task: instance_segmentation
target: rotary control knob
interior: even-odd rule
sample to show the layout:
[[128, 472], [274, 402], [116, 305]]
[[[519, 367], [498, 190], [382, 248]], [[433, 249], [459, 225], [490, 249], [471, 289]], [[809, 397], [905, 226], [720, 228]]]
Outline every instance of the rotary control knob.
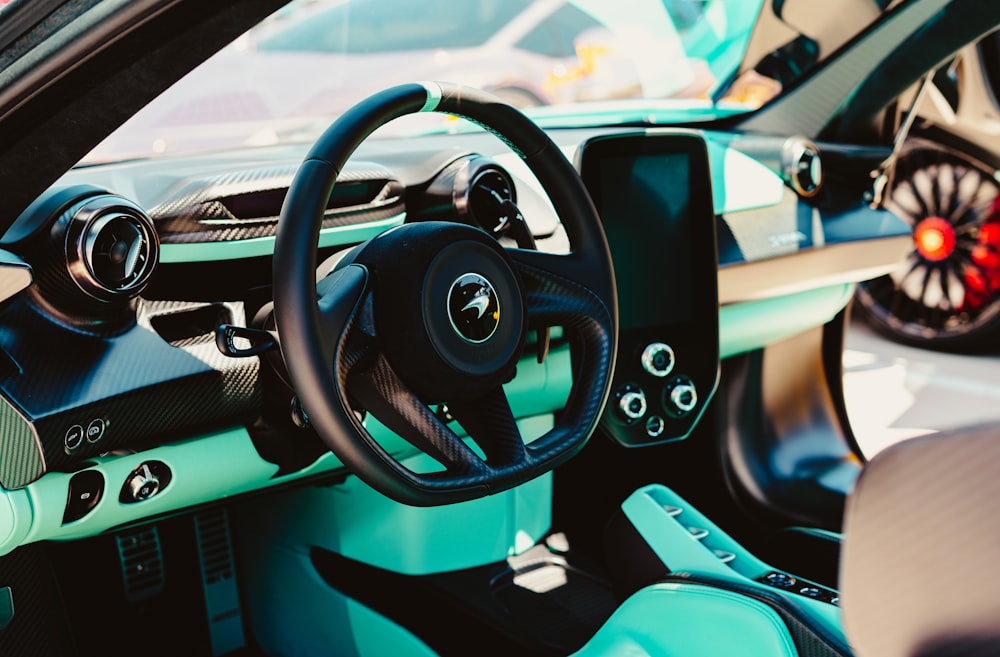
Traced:
[[645, 415], [647, 408], [647, 404], [645, 395], [641, 389], [637, 390], [630, 390], [621, 395], [619, 402], [619, 409], [624, 417], [629, 421], [634, 421], [639, 419]]
[[150, 498], [159, 492], [160, 486], [159, 478], [152, 473], [147, 464], [144, 464], [130, 475], [126, 485], [130, 496], [136, 502]]
[[690, 378], [683, 376], [677, 376], [664, 389], [664, 404], [670, 414], [676, 417], [680, 417], [689, 413], [697, 406], [698, 400], [697, 388]]
[[644, 370], [648, 373], [656, 377], [665, 377], [673, 370], [675, 362], [675, 357], [673, 349], [667, 344], [660, 342], [654, 342], [646, 346], [641, 355], [641, 363]]
[[141, 502], [158, 494], [171, 482], [172, 474], [169, 468], [163, 463], [159, 461], [148, 461], [142, 463], [131, 472], [126, 479], [119, 496], [119, 501], [126, 504]]

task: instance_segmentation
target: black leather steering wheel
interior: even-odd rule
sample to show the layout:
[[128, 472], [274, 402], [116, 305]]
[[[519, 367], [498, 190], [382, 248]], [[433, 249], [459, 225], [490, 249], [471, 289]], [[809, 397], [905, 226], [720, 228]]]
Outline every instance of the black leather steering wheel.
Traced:
[[[402, 503], [425, 506], [463, 501], [506, 490], [554, 468], [581, 450], [595, 428], [609, 391], [617, 343], [617, 305], [612, 264], [600, 220], [576, 170], [546, 134], [520, 112], [482, 91], [444, 83], [400, 85], [372, 96], [346, 112], [320, 137], [295, 175], [280, 215], [273, 265], [275, 319], [286, 366], [295, 391], [315, 431], [346, 466], [375, 489]], [[536, 175], [562, 222], [573, 247], [567, 256], [503, 247], [482, 230], [458, 223], [432, 222], [406, 224], [383, 233], [357, 248], [329, 275], [316, 283], [317, 245], [323, 214], [336, 178], [351, 154], [375, 129], [394, 118], [426, 110], [458, 115], [479, 123], [509, 145]], [[525, 446], [501, 384], [512, 379], [529, 329], [561, 325], [573, 342], [574, 381], [569, 398], [553, 429]], [[364, 427], [358, 409], [364, 409], [444, 467], [440, 472], [419, 473], [409, 469], [379, 445]], [[486, 455], [483, 459], [428, 408], [442, 402]]]

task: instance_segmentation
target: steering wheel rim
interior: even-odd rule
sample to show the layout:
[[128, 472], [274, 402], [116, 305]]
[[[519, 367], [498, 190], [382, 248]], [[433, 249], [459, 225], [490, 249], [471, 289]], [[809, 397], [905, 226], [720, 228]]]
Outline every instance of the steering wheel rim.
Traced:
[[[374, 488], [400, 502], [422, 507], [473, 499], [512, 488], [558, 466], [580, 451], [594, 431], [610, 389], [617, 339], [617, 304], [611, 259], [601, 223], [576, 170], [547, 135], [521, 113], [483, 91], [445, 83], [416, 83], [398, 86], [371, 96], [343, 114], [316, 142], [293, 179], [278, 224], [273, 266], [275, 320], [288, 373], [301, 403], [318, 435], [349, 469]], [[395, 118], [427, 110], [452, 114], [477, 122], [506, 143], [536, 175], [562, 222], [573, 248], [567, 256], [502, 248], [481, 230], [446, 222], [408, 224], [381, 234], [355, 250], [334, 272], [316, 284], [317, 246], [324, 210], [338, 174], [352, 153], [375, 129]], [[417, 254], [403, 269], [426, 271], [418, 289], [419, 297], [440, 297], [448, 279], [468, 263], [491, 261], [494, 273], [476, 280], [475, 295], [488, 294], [492, 281], [501, 336], [477, 342], [461, 335], [470, 345], [453, 354], [435, 344], [437, 312], [451, 304], [459, 278], [448, 288], [447, 302], [427, 301], [403, 336], [421, 333], [437, 353], [440, 385], [424, 387], [422, 364], [404, 363], [406, 350], [381, 337], [393, 330], [379, 309], [418, 295], [403, 291], [391, 298], [394, 282], [407, 283], [390, 265], [411, 251]], [[574, 381], [567, 404], [554, 428], [525, 447], [501, 385], [512, 375], [528, 326], [563, 326], [574, 347]], [[358, 404], [444, 467], [443, 472], [417, 473], [405, 466], [372, 439], [354, 408]], [[430, 402], [444, 402], [486, 455], [482, 459], [427, 407]], [[511, 286], [519, 293], [523, 316], [519, 317]], [[473, 307], [483, 318], [482, 304], [470, 301], [463, 310]], [[458, 395], [467, 399], [428, 399], [435, 395]], [[457, 383], [446, 384], [452, 370], [460, 372]], [[465, 382], [473, 392], [460, 394]]]

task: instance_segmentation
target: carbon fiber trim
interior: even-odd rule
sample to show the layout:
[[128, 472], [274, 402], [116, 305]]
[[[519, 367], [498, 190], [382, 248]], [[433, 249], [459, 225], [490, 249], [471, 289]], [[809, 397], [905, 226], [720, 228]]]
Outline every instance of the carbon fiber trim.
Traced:
[[[275, 235], [281, 204], [297, 169], [295, 165], [279, 166], [250, 169], [189, 181], [174, 195], [150, 209], [149, 214], [155, 222], [162, 243], [198, 243], [235, 241]], [[403, 186], [388, 169], [372, 163], [348, 165], [339, 177], [321, 227], [327, 228], [362, 224], [394, 216], [404, 211]]]
[[45, 461], [42, 455], [41, 444], [34, 428], [6, 397], [0, 397], [0, 435], [3, 439], [0, 443], [0, 484], [6, 488], [18, 487], [38, 478], [45, 472]]
[[[240, 304], [183, 304], [168, 302], [141, 303], [139, 324], [121, 335], [106, 337], [81, 334], [48, 321], [24, 303], [16, 303], [0, 314], [0, 345], [23, 370], [0, 378], [0, 392], [14, 403], [0, 405], [0, 428], [4, 436], [0, 465], [0, 484], [9, 489], [22, 487], [50, 470], [72, 469], [76, 463], [101, 453], [122, 448], [134, 449], [184, 438], [194, 431], [249, 418], [261, 405], [258, 358], [229, 358], [220, 353], [214, 343], [214, 322], [201, 317], [183, 330], [174, 330], [170, 343], [150, 328], [158, 317], [196, 312], [206, 306], [218, 306], [235, 321], [244, 321]], [[18, 326], [17, 332], [3, 327]]]

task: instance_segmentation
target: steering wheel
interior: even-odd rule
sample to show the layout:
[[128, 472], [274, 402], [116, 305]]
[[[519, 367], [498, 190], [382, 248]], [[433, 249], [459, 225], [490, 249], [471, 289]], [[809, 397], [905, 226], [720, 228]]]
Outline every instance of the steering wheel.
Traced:
[[[295, 175], [280, 214], [273, 262], [274, 310], [282, 354], [298, 399], [319, 436], [350, 470], [375, 489], [400, 502], [422, 507], [473, 499], [512, 488], [562, 464], [583, 447], [597, 425], [610, 388], [617, 338], [617, 305], [612, 263], [601, 223], [577, 171], [547, 135], [521, 113], [483, 91], [445, 83], [415, 83], [394, 87], [369, 97], [342, 115], [316, 142]], [[384, 232], [352, 251], [332, 273], [316, 283], [317, 245], [324, 211], [339, 172], [360, 143], [381, 125], [400, 116], [428, 110], [458, 115], [480, 124], [509, 145], [535, 174], [563, 224], [573, 249], [566, 256], [504, 247], [482, 230], [452, 222], [410, 223]], [[529, 329], [560, 325], [571, 340], [575, 376], [570, 396], [553, 429], [525, 445], [501, 384], [512, 379]], [[405, 466], [372, 438], [361, 420], [361, 408], [443, 466], [438, 472], [418, 473]], [[428, 407], [444, 403], [483, 452], [483, 459]]]

